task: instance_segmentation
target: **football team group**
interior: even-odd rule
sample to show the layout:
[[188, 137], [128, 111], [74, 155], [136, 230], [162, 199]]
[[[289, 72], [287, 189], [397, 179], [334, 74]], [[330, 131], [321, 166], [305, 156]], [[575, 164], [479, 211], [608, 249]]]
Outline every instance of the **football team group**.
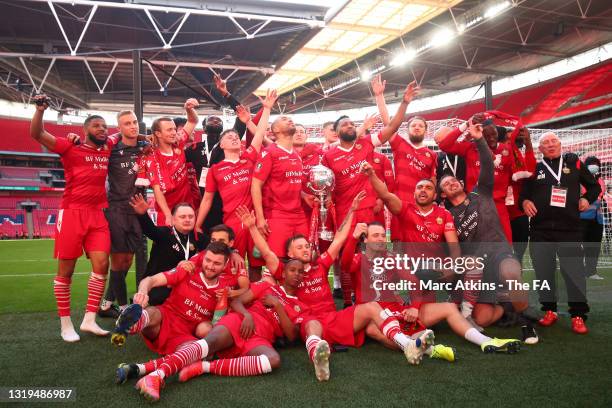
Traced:
[[[119, 384], [138, 378], [136, 387], [149, 400], [158, 401], [165, 378], [177, 374], [181, 383], [199, 375], [246, 376], [267, 374], [282, 364], [277, 345], [303, 341], [319, 382], [330, 379], [330, 354], [345, 347], [360, 347], [368, 337], [390, 349], [403, 352], [409, 364], [419, 364], [424, 355], [453, 362], [457, 350], [434, 342], [433, 326], [444, 320], [454, 333], [487, 353], [515, 353], [525, 344], [538, 343], [534, 317], [528, 313], [528, 292], [508, 282], [521, 282], [521, 262], [529, 239], [547, 246], [530, 252], [538, 279], [550, 280], [552, 287], [539, 293], [544, 313], [538, 323], [546, 327], [558, 321], [553, 268], [559, 256], [567, 285], [572, 331], [585, 334], [588, 308], [584, 277], [571, 246], [579, 216], [600, 194], [599, 184], [576, 155], [561, 154], [561, 142], [553, 132], [542, 136], [538, 145], [544, 159], [537, 163], [528, 130], [515, 118], [496, 110], [475, 115], [458, 127], [438, 129], [434, 138], [441, 152], [435, 152], [424, 144], [428, 124], [421, 116], [408, 119], [407, 134], [398, 133], [409, 103], [419, 91], [413, 82], [407, 86], [396, 112], [390, 117], [384, 98], [385, 82], [378, 76], [371, 83], [380, 115], [365, 118], [359, 127], [347, 116], [323, 125], [324, 144], [308, 143], [305, 128], [283, 114], [268, 122], [278, 94], [269, 90], [255, 116], [231, 96], [222, 78], [215, 77], [216, 88], [237, 114], [234, 128], [223, 130], [223, 121], [214, 115], [205, 119], [203, 139], [194, 141], [198, 100], [185, 101], [186, 118], [160, 117], [153, 122], [149, 135], [140, 135], [138, 119], [131, 110], [117, 113], [118, 133], [110, 136], [104, 118], [92, 114], [84, 122], [84, 136], [55, 137], [44, 130], [43, 115], [48, 106], [45, 95], [38, 95], [30, 135], [50, 151], [60, 154], [67, 182], [57, 223], [54, 252], [59, 264], [53, 286], [64, 342], [81, 340], [71, 321], [70, 288], [76, 261], [85, 252], [91, 264], [86, 310], [79, 332], [111, 337], [111, 343], [121, 347], [129, 336], [139, 334], [156, 358], [142, 363], [120, 363], [115, 376]], [[390, 241], [406, 245], [425, 244], [427, 256], [484, 259], [484, 265], [459, 274], [447, 268], [387, 269], [373, 274], [375, 260], [396, 256]], [[125, 280], [135, 254], [143, 247], [143, 234], [153, 242], [145, 274], [138, 277], [138, 289], [129, 304]], [[323, 165], [334, 175], [335, 185], [326, 198], [313, 192], [311, 169]], [[484, 328], [499, 322], [522, 329], [517, 339], [490, 338]], [[415, 283], [414, 291], [380, 293], [373, 280], [388, 282], [406, 280]], [[464, 289], [438, 293], [422, 289], [422, 282], [464, 282]], [[117, 317], [112, 333], [97, 325], [96, 315]], [[156, 218], [151, 220], [145, 189], [153, 191]], [[375, 149], [387, 143], [391, 146], [393, 161]], [[330, 240], [320, 239], [320, 229], [334, 231]], [[479, 283], [492, 284], [495, 290], [480, 290]], [[345, 306], [337, 310], [334, 297], [341, 298]], [[333, 269], [333, 285], [327, 278]]]

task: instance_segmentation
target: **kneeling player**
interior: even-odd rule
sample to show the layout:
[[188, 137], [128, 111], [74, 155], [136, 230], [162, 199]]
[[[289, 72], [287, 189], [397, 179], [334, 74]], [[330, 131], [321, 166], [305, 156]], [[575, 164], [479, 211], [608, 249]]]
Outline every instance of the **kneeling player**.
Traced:
[[[307, 307], [296, 299], [295, 293], [302, 278], [304, 267], [300, 260], [290, 260], [286, 265], [284, 271], [284, 282], [282, 286], [273, 285], [267, 282], [257, 282], [244, 294], [231, 303], [234, 311], [223, 317], [205, 338], [186, 345], [176, 352], [165, 357], [157, 370], [140, 379], [135, 387], [148, 399], [157, 402], [165, 378], [179, 372], [179, 381], [184, 382], [195, 376], [207, 373], [224, 376], [245, 376], [265, 374], [280, 366], [280, 357], [272, 345], [276, 338], [284, 335], [290, 340], [297, 338], [298, 330], [296, 324], [301, 322], [303, 314], [307, 312]], [[197, 361], [216, 354], [221, 358], [213, 361]]]

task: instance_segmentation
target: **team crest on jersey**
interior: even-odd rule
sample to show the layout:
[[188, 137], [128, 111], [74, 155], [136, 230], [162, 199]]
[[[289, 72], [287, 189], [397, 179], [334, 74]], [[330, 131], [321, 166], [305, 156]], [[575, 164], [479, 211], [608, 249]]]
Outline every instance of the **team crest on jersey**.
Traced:
[[436, 218], [436, 221], [438, 225], [442, 225], [443, 221], [444, 220], [440, 217]]
[[374, 161], [374, 162], [378, 164], [379, 162], [380, 164], [380, 159], [379, 158], [375, 158]]
[[299, 305], [295, 305], [294, 308], [294, 310], [298, 313], [300, 313], [301, 309], [300, 309]]
[[262, 167], [262, 163], [260, 162], [261, 163], [257, 163], [256, 167], [256, 171], [259, 171]]
[[426, 152], [425, 156], [429, 158], [431, 156], [429, 152]]
[[360, 144], [356, 144], [355, 147], [356, 149], [360, 150], [362, 147], [362, 145]]

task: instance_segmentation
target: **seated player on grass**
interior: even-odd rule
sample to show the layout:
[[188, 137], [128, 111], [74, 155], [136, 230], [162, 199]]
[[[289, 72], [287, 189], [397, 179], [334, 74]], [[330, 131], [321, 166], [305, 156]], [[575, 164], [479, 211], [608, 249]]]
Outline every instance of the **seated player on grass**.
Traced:
[[[378, 303], [373, 302], [336, 311], [333, 298], [327, 277], [329, 268], [338, 254], [341, 244], [346, 238], [347, 232], [350, 227], [352, 214], [366, 194], [359, 193], [354, 200], [351, 208], [329, 248], [316, 262], [312, 260], [310, 245], [303, 236], [299, 235], [289, 238], [286, 245], [289, 256], [294, 256], [305, 264], [305, 271], [296, 291], [297, 298], [311, 309], [300, 326], [301, 337], [305, 342], [309, 356], [314, 365], [316, 377], [320, 381], [328, 381], [330, 374], [329, 369], [330, 343], [358, 347], [362, 345], [365, 337], [364, 329], [373, 323], [391, 341], [395, 342], [403, 351], [410, 364], [419, 364], [425, 349], [433, 344], [434, 335], [432, 331], [426, 330], [414, 341], [401, 332], [398, 319], [385, 313]], [[266, 255], [268, 268], [273, 271], [281, 264], [257, 228], [254, 214], [245, 207], [239, 207], [236, 211], [245, 226], [250, 232], [256, 247], [261, 253]]]
[[[397, 294], [398, 301], [392, 302], [379, 302], [384, 309], [401, 318], [409, 324], [417, 326], [415, 330], [419, 332], [418, 328], [430, 327], [444, 320], [456, 334], [481, 347], [482, 351], [486, 353], [498, 352], [515, 353], [520, 349], [520, 341], [515, 339], [503, 339], [491, 338], [482, 334], [477, 330], [463, 317], [454, 303], [423, 303], [416, 307], [412, 304], [405, 304]], [[387, 251], [386, 232], [383, 226], [376, 221], [368, 225], [361, 223], [357, 224], [353, 234], [347, 243], [342, 258], [342, 267], [350, 273], [354, 283], [356, 304], [361, 304], [382, 296], [369, 284], [362, 281], [366, 279], [380, 279], [386, 282], [393, 282], [398, 275], [395, 270], [385, 270], [385, 276], [379, 275], [367, 277], [363, 275], [373, 270], [373, 262], [374, 258], [394, 256]], [[397, 348], [396, 344], [388, 340], [387, 336], [374, 325], [370, 325], [367, 331], [368, 335], [391, 348]], [[361, 235], [365, 235], [366, 248], [364, 253], [355, 253], [358, 241]], [[447, 354], [450, 350], [444, 350], [446, 357], [438, 356], [453, 361], [454, 355]], [[437, 353], [433, 348], [430, 355], [434, 358]], [[366, 261], [369, 266], [364, 267]]]
[[[180, 349], [182, 345], [197, 340], [197, 334], [206, 335], [206, 329], [210, 330], [214, 311], [222, 292], [237, 285], [237, 277], [223, 273], [229, 260], [230, 250], [228, 246], [220, 242], [210, 243], [203, 253], [202, 262], [194, 268], [179, 266], [171, 271], [160, 273], [142, 280], [134, 297], [134, 303], [123, 311], [117, 321], [111, 339], [112, 344], [119, 346], [124, 344], [129, 334], [141, 333], [145, 342], [150, 349], [162, 355], [168, 354]], [[163, 358], [138, 367], [121, 364], [117, 370], [117, 382], [122, 383], [128, 378], [146, 374], [157, 368]], [[152, 288], [166, 285], [174, 288], [164, 304], [157, 306], [148, 306], [148, 294]]]
[[[250, 289], [232, 302], [231, 307], [233, 311], [222, 317], [205, 338], [186, 344], [177, 351], [160, 359], [141, 364], [122, 365], [129, 367], [130, 374], [157, 363], [155, 371], [138, 380], [136, 387], [149, 401], [157, 401], [160, 397], [159, 393], [164, 384], [164, 379], [179, 372], [179, 381], [183, 382], [195, 376], [205, 373], [224, 376], [248, 376], [265, 374], [280, 366], [280, 357], [272, 345], [276, 338], [284, 336], [293, 341], [298, 337], [298, 326], [309, 309], [294, 296], [304, 274], [304, 264], [298, 260], [289, 260], [284, 269], [282, 287], [261, 281], [252, 285]], [[212, 361], [199, 361], [216, 354], [220, 358]], [[265, 254], [264, 259], [267, 263], [274, 259], [269, 254]], [[135, 376], [131, 374], [122, 381]]]

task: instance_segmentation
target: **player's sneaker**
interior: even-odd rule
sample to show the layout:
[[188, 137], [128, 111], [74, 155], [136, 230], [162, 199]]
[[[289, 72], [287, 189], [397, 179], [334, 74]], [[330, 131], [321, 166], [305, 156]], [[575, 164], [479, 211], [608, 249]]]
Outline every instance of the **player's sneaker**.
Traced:
[[416, 365], [420, 364], [423, 355], [425, 350], [429, 347], [434, 345], [434, 340], [435, 336], [432, 330], [427, 329], [423, 331], [423, 332], [415, 341], [410, 343], [404, 350], [405, 356], [409, 364]]
[[557, 322], [558, 318], [558, 317], [557, 313], [552, 311], [548, 310], [543, 317], [539, 320], [539, 324], [546, 327], [551, 326]]
[[502, 339], [494, 338], [482, 344], [481, 347], [482, 351], [486, 353], [503, 353], [512, 354], [516, 353], [520, 350], [521, 342], [516, 339]]
[[109, 308], [105, 310], [101, 308], [99, 308], [97, 312], [97, 316], [101, 318], [111, 318], [116, 319], [120, 316], [121, 312], [120, 307], [114, 304], [111, 304]]
[[572, 331], [578, 334], [587, 334], [588, 330], [582, 317], [576, 316], [571, 319], [572, 323]]
[[315, 374], [318, 381], [328, 381], [330, 377], [329, 361], [330, 355], [330, 347], [327, 341], [321, 339], [316, 346], [314, 352], [313, 361], [315, 369]]
[[597, 273], [594, 274], [587, 277], [590, 279], [595, 280], [602, 280], [606, 279]]
[[204, 371], [202, 361], [197, 361], [193, 363], [182, 368], [179, 372], [178, 379], [179, 377], [179, 382], [185, 382], [193, 378], [204, 374]]
[[445, 360], [449, 362], [454, 362], [456, 358], [455, 356], [456, 350], [452, 347], [446, 346], [439, 344], [433, 345], [432, 352], [430, 358]]
[[128, 334], [130, 328], [139, 321], [143, 310], [141, 305], [137, 304], [131, 304], [123, 311], [117, 320], [111, 336], [111, 343], [119, 347], [123, 346], [125, 344]]
[[160, 397], [160, 391], [164, 384], [164, 380], [158, 375], [152, 373], [148, 375], [141, 378], [136, 384], [135, 388], [139, 390], [140, 392], [148, 401], [153, 402], [159, 401]]
[[539, 342], [539, 338], [533, 326], [529, 325], [525, 325], [521, 327], [522, 333], [522, 339], [523, 343], [531, 345], [537, 344]]
[[136, 364], [131, 364], [121, 363], [116, 370], [116, 374], [115, 381], [117, 385], [123, 384], [129, 379], [138, 378], [139, 374], [139, 370]]

